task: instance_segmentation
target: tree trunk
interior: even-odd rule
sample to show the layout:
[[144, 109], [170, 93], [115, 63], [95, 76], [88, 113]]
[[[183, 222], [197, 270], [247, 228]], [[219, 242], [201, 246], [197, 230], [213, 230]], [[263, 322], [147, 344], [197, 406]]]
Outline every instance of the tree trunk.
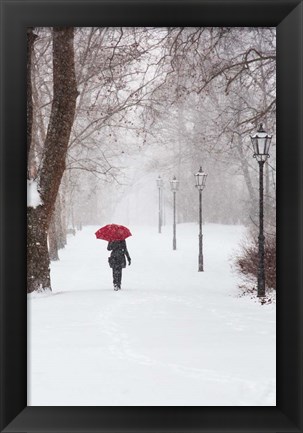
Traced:
[[47, 225], [44, 211], [42, 205], [36, 208], [28, 207], [27, 210], [27, 292], [30, 293], [36, 291], [51, 289], [49, 263], [49, 258], [47, 240]]
[[62, 207], [62, 196], [65, 194], [59, 193], [58, 193], [55, 210], [55, 225], [56, 229], [57, 243], [58, 249], [62, 249], [65, 247], [66, 243], [66, 230]]
[[[33, 116], [33, 111], [32, 88], [32, 77], [31, 73], [32, 65], [32, 57], [35, 39], [38, 37], [33, 32], [33, 28], [28, 26], [27, 31], [27, 160], [29, 163], [29, 153], [32, 141]], [[30, 178], [30, 168], [30, 164], [28, 164], [28, 178]]]
[[243, 144], [241, 139], [238, 135], [236, 148], [237, 150], [242, 171], [244, 178], [245, 183], [249, 194], [250, 202], [250, 214], [254, 215], [256, 209], [258, 208], [257, 203], [257, 199], [256, 192], [253, 186], [251, 178], [249, 171], [249, 168], [247, 159], [244, 154], [243, 149]]
[[57, 261], [59, 260], [58, 249], [58, 236], [56, 226], [56, 209], [51, 219], [51, 222], [49, 228], [48, 234], [49, 254], [50, 261]]
[[42, 205], [35, 208], [28, 208], [28, 249], [27, 264], [28, 268], [27, 289], [28, 293], [38, 290], [51, 289], [49, 263], [49, 256], [47, 248], [47, 233], [54, 208], [61, 180], [65, 167], [65, 161], [71, 129], [73, 124], [77, 94], [74, 60], [74, 31], [72, 27], [53, 27], [53, 98], [51, 114], [44, 146], [44, 156], [40, 173], [39, 186]]
[[61, 236], [60, 243], [61, 243], [65, 246], [67, 243], [67, 219], [66, 202], [66, 198], [65, 191], [64, 191], [61, 196]]
[[53, 28], [53, 67], [54, 95], [51, 114], [45, 144], [45, 149], [41, 172], [40, 182], [41, 196], [43, 202], [46, 209], [46, 213], [49, 224], [55, 202], [61, 181], [65, 168], [65, 163], [69, 139], [74, 118], [76, 103], [77, 93], [74, 63], [73, 32], [73, 28]]

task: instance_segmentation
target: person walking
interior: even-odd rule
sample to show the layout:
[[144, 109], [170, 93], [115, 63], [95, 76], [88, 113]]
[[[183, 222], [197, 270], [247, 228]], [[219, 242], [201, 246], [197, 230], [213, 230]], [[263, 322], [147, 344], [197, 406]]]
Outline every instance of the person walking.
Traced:
[[131, 259], [129, 253], [127, 249], [126, 242], [125, 240], [120, 240], [116, 241], [109, 241], [108, 243], [107, 250], [111, 251], [110, 257], [108, 258], [109, 264], [112, 269], [114, 290], [120, 290], [121, 288], [122, 273], [122, 269], [126, 267], [126, 257], [128, 261], [128, 265], [132, 264], [131, 263]]

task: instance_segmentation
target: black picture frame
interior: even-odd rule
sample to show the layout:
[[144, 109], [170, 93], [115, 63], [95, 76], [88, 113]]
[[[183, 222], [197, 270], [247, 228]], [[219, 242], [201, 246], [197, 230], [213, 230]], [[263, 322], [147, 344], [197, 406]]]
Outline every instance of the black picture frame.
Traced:
[[[137, 0], [129, 1], [73, 0], [57, 1], [1, 0], [1, 6], [1, 197], [0, 207], [1, 217], [1, 289], [0, 293], [1, 323], [1, 399], [0, 406], [1, 432], [154, 432], [302, 432], [302, 315], [302, 190], [302, 99], [303, 7], [302, 0], [160, 0], [151, 1]], [[277, 294], [277, 407], [27, 407], [27, 368], [26, 261], [26, 38], [25, 29], [29, 26], [50, 26], [54, 25], [98, 26], [277, 26], [277, 188], [278, 192], [277, 207], [278, 247], [277, 252], [278, 279]]]

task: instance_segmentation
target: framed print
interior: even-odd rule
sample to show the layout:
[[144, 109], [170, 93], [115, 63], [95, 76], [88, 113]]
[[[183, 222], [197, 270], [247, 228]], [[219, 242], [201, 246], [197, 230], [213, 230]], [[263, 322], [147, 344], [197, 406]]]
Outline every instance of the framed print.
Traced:
[[[303, 0], [168, 0], [58, 1], [1, 0], [1, 353], [1, 432], [208, 432], [302, 432], [302, 166], [302, 99]], [[260, 192], [256, 219], [259, 232], [255, 274], [259, 279], [250, 292], [259, 309], [271, 308], [271, 300], [264, 295], [264, 247], [270, 229], [262, 224], [269, 214], [270, 178], [277, 187], [271, 216], [277, 229], [277, 321], [272, 313], [269, 332], [264, 329], [264, 319], [243, 303], [235, 310], [229, 294], [221, 293], [222, 305], [218, 305], [216, 275], [222, 272], [223, 288], [232, 286], [237, 280], [210, 264], [209, 256], [226, 259], [233, 250], [234, 227], [241, 226], [246, 217], [234, 210], [241, 206], [250, 215], [249, 205], [244, 205], [246, 194]], [[55, 212], [41, 213], [25, 210], [44, 207], [54, 210], [58, 205], [64, 207], [66, 225], [65, 238], [75, 246], [81, 229], [80, 258], [65, 255], [64, 267], [53, 256], [52, 275], [53, 294], [48, 293], [49, 264], [40, 258], [54, 246], [50, 234]], [[234, 159], [240, 134], [233, 125], [243, 128], [256, 160]], [[235, 47], [259, 37], [261, 44], [272, 44], [265, 54], [253, 48], [240, 58]], [[229, 177], [238, 175], [240, 165], [245, 177], [249, 170], [257, 175], [249, 192]], [[214, 284], [214, 293], [190, 298], [189, 293], [203, 274], [205, 286]], [[264, 109], [261, 115], [254, 107], [258, 100], [254, 72], [262, 76]], [[214, 366], [221, 364], [219, 345], [224, 339], [233, 344], [224, 353], [226, 372], [220, 375]], [[271, 139], [277, 148], [263, 186], [263, 167], [268, 158]], [[187, 259], [194, 256], [196, 277], [186, 279]], [[102, 284], [104, 307], [100, 314], [99, 266], [104, 268]], [[151, 217], [153, 228], [141, 230], [133, 223]], [[85, 283], [93, 287], [88, 296], [83, 292], [78, 270], [85, 276]], [[69, 202], [58, 204], [58, 192], [63, 183]], [[43, 137], [45, 148], [29, 147], [34, 137]], [[230, 68], [221, 48], [235, 57], [234, 69]], [[242, 79], [257, 59], [268, 62], [254, 68], [248, 78]], [[40, 102], [39, 116], [34, 117], [31, 101]], [[43, 172], [43, 185], [35, 186], [35, 173]], [[158, 284], [155, 298], [147, 294], [153, 282]], [[244, 377], [249, 368], [255, 373], [256, 383]], [[198, 346], [200, 342], [209, 341], [212, 353]], [[94, 51], [97, 41], [103, 40], [103, 52]], [[204, 107], [198, 95], [207, 87]], [[121, 316], [119, 324], [110, 320], [115, 312]], [[127, 332], [136, 328], [138, 333], [131, 341]], [[263, 130], [264, 118], [275, 130]], [[110, 372], [97, 379], [105, 364]], [[271, 123], [270, 114], [276, 105], [276, 119]], [[167, 255], [175, 259], [174, 266], [165, 262]], [[218, 134], [215, 128], [220, 122], [225, 133]], [[154, 338], [153, 357], [147, 342]], [[73, 295], [69, 288], [69, 279], [77, 288]], [[276, 335], [275, 358], [270, 349]], [[196, 140], [203, 142], [203, 152], [197, 149]], [[218, 77], [217, 85], [210, 89], [207, 85]], [[208, 360], [200, 370], [197, 359]], [[40, 263], [28, 260], [38, 253]], [[199, 211], [199, 225], [191, 223]], [[216, 110], [224, 98], [225, 110]], [[84, 136], [89, 145], [78, 146]], [[139, 159], [144, 150], [150, 159]], [[250, 121], [241, 123], [243, 112]], [[52, 79], [57, 93], [50, 91]], [[126, 114], [136, 109], [136, 117]], [[130, 299], [125, 311], [125, 295]], [[231, 341], [228, 327], [235, 333]], [[233, 364], [236, 352], [240, 362]], [[217, 233], [224, 229], [224, 240]], [[193, 95], [184, 103], [185, 94]], [[189, 286], [184, 295], [180, 289]]]

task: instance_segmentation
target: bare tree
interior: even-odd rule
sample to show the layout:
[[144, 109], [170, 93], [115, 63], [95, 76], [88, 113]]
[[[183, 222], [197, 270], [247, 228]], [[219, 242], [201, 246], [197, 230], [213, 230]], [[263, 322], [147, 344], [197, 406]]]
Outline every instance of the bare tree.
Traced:
[[53, 97], [51, 114], [44, 146], [44, 153], [38, 180], [39, 190], [42, 204], [36, 207], [28, 207], [27, 215], [28, 219], [27, 242], [27, 293], [40, 290], [51, 289], [47, 235], [60, 184], [65, 168], [65, 162], [69, 139], [74, 117], [76, 105], [76, 99], [78, 95], [76, 84], [74, 60], [74, 29], [70, 27], [53, 27]]

